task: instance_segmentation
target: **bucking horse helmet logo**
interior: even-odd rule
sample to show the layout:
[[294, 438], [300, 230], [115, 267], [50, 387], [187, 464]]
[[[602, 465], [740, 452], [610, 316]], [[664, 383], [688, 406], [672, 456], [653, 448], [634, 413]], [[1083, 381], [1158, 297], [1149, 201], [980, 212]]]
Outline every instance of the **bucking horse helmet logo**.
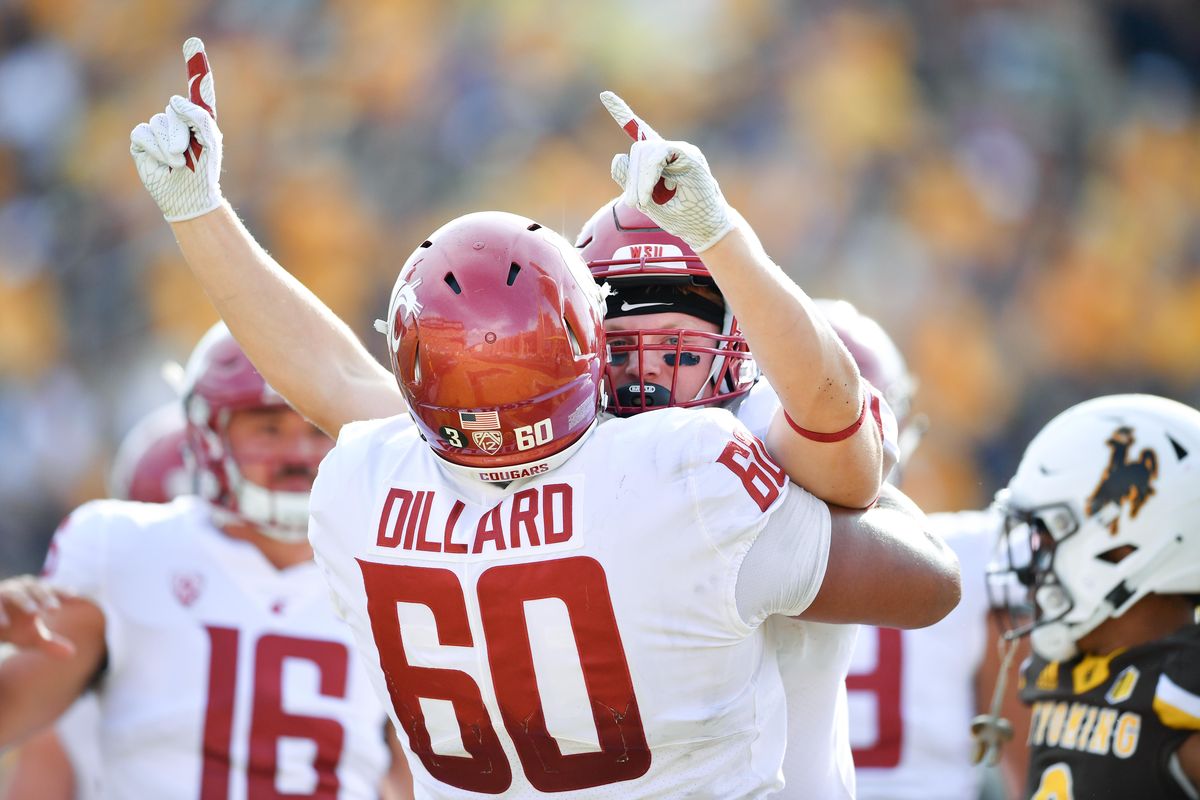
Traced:
[[[1133, 428], [1123, 426], [1116, 429], [1106, 442], [1111, 450], [1111, 457], [1099, 484], [1087, 500], [1086, 510], [1089, 515], [1095, 515], [1110, 502], [1116, 504], [1119, 509], [1127, 500], [1130, 504], [1130, 516], [1134, 518], [1155, 490], [1151, 484], [1158, 476], [1158, 457], [1152, 449], [1143, 449], [1135, 461], [1127, 461], [1134, 439]], [[1120, 517], [1119, 512], [1108, 525], [1111, 534], [1117, 534]]]

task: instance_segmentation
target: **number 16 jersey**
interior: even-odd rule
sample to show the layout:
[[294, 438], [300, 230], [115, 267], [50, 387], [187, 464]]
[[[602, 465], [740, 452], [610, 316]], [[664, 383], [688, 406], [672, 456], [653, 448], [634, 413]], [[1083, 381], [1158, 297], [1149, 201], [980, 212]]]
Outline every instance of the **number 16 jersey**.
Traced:
[[350, 633], [332, 611], [318, 568], [310, 561], [277, 570], [253, 544], [227, 536], [212, 524], [209, 504], [195, 497], [183, 497], [162, 505], [110, 500], [93, 501], [76, 510], [56, 534], [46, 566], [47, 579], [87, 597], [105, 613], [106, 666], [98, 682], [100, 750], [104, 795], [115, 798], [224, 798], [228, 800], [281, 796], [347, 800], [375, 797], [389, 757], [384, 738], [385, 720], [362, 669], [352, 657]]
[[[311, 539], [341, 612], [354, 629], [358, 650], [407, 747], [420, 797], [486, 796], [531, 797], [570, 791], [572, 797], [758, 797], [779, 788], [785, 729], [782, 689], [773, 649], [764, 646], [760, 625], [769, 613], [800, 613], [820, 587], [828, 555], [829, 519], [826, 506], [787, 482], [783, 473], [728, 411], [671, 410], [603, 422], [558, 469], [501, 487], [461, 477], [442, 465], [403, 418], [349, 424], [321, 468], [313, 493]], [[744, 558], [773, 542], [782, 542], [750, 587], [737, 580]]]

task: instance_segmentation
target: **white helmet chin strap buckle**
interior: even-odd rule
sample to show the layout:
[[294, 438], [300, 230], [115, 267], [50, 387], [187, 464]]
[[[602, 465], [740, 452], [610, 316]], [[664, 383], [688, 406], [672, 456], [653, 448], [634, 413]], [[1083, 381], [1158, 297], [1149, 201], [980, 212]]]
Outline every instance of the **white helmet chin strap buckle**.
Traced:
[[1030, 635], [1032, 648], [1037, 654], [1050, 661], [1066, 661], [1074, 657], [1079, 652], [1068, 626], [1062, 622], [1055, 622], [1034, 628]]
[[227, 459], [226, 465], [237, 501], [237, 516], [258, 528], [264, 535], [282, 542], [295, 543], [306, 541], [308, 525], [310, 492], [270, 491], [244, 478], [231, 459]]

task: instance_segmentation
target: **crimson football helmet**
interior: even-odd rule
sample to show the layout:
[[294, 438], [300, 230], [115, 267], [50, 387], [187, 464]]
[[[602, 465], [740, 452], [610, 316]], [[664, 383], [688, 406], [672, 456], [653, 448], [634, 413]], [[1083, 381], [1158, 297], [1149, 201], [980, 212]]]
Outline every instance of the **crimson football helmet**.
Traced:
[[529, 218], [491, 211], [467, 214], [442, 226], [415, 250], [400, 271], [391, 296], [387, 321], [378, 326], [387, 333], [392, 368], [419, 431], [437, 456], [481, 480], [501, 482], [544, 472], [565, 460], [593, 426], [604, 404], [601, 372], [604, 360], [603, 310], [600, 291], [567, 241]]
[[193, 490], [191, 473], [185, 464], [184, 451], [186, 433], [184, 416], [180, 402], [166, 403], [145, 416], [127, 433], [118, 449], [109, 477], [109, 494], [112, 498], [151, 503], [164, 503]]
[[[284, 399], [272, 389], [243, 352], [223, 322], [219, 322], [204, 335], [193, 351], [185, 367], [183, 405], [186, 421], [185, 452], [197, 477], [198, 492], [232, 520], [249, 522], [265, 534], [282, 541], [302, 542], [307, 536], [309, 492], [280, 490], [258, 485], [244, 478], [232, 454], [227, 431], [233, 412], [264, 408], [290, 408]], [[324, 454], [313, 451], [300, 456], [314, 472]]]
[[[622, 331], [632, 339], [628, 344], [610, 345], [612, 364], [606, 373], [613, 399], [612, 412], [627, 415], [665, 406], [694, 406], [724, 403], [749, 391], [759, 374], [736, 320], [721, 298], [719, 303], [708, 302], [704, 293], [681, 291], [687, 287], [707, 287], [720, 299], [720, 293], [703, 262], [685, 242], [659, 227], [652, 219], [616, 198], [600, 208], [582, 228], [576, 244], [597, 284], [608, 284], [607, 318], [672, 311], [692, 315], [718, 325], [718, 334], [691, 329]], [[639, 382], [619, 387], [614, 368], [624, 362], [629, 353], [649, 350], [663, 351], [667, 365], [684, 365], [699, 352], [715, 355], [708, 379], [695, 398], [675, 398], [674, 376], [670, 387], [658, 387], [641, 376]], [[663, 343], [650, 343], [649, 336]]]
[[1012, 479], [997, 495], [996, 504], [1007, 520], [999, 561], [989, 566], [988, 585], [995, 606], [1010, 611], [1010, 637], [1030, 633], [1033, 650], [1048, 660], [1063, 661], [1076, 655], [1078, 641], [1108, 619], [1120, 616], [1149, 593], [1190, 595], [1200, 593], [1200, 411], [1163, 397], [1131, 394], [1102, 397], [1083, 402], [1054, 417], [1030, 442]]

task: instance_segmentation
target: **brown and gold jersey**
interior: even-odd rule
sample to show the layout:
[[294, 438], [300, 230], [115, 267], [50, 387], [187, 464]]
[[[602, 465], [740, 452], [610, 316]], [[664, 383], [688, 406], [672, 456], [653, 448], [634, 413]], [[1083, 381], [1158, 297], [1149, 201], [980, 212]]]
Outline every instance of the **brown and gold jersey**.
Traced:
[[1022, 667], [1020, 699], [1033, 708], [1029, 738], [1030, 764], [1025, 796], [1034, 800], [1056, 800], [1147, 797], [1186, 800], [1193, 797], [1180, 784], [1186, 780], [1174, 762], [1174, 754], [1186, 737], [1200, 730], [1200, 626], [1191, 625], [1165, 638], [1144, 645], [1103, 655], [1085, 655], [1066, 662], [1048, 662], [1035, 655]]

